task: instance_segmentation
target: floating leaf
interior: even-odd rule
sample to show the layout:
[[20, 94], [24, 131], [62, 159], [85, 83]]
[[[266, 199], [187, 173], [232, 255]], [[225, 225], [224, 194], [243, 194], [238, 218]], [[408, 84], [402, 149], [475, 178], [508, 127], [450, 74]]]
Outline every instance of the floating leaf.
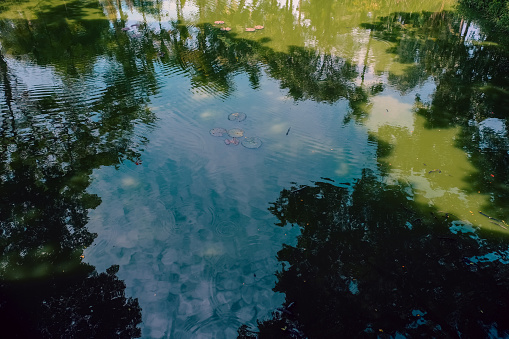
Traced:
[[227, 134], [227, 130], [223, 128], [214, 128], [210, 130], [210, 134], [213, 136], [220, 137], [226, 134]]
[[233, 145], [235, 146], [239, 144], [239, 140], [237, 138], [233, 137], [232, 139], [225, 139], [225, 141], [224, 141], [226, 145]]
[[228, 135], [231, 137], [242, 137], [244, 133], [243, 129], [235, 128], [228, 131]]
[[229, 120], [232, 121], [236, 121], [240, 122], [245, 120], [247, 117], [245, 113], [237, 112], [235, 113], [231, 113], [228, 117]]
[[241, 142], [243, 146], [250, 149], [254, 149], [259, 148], [262, 144], [261, 140], [257, 137], [246, 137]]

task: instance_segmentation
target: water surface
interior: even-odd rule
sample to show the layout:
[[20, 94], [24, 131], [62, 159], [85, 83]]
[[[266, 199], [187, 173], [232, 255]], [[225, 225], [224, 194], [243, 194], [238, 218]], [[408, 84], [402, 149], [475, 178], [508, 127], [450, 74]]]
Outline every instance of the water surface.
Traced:
[[[144, 338], [233, 338], [242, 325], [254, 327], [282, 305], [291, 313], [292, 296], [307, 293], [304, 286], [285, 283], [284, 263], [299, 267], [294, 255], [281, 248], [305, 248], [303, 241], [335, 244], [330, 237], [307, 237], [317, 219], [319, 226], [344, 222], [370, 231], [367, 225], [409, 222], [404, 230], [383, 242], [360, 235], [341, 245], [354, 253], [363, 247], [355, 241], [369, 238], [370, 252], [389, 244], [396, 253], [409, 229], [427, 239], [441, 228], [439, 238], [447, 238], [465, 229], [480, 230], [485, 238], [503, 242], [508, 232], [508, 154], [507, 129], [508, 53], [499, 37], [482, 29], [473, 19], [457, 14], [454, 1], [327, 1], [316, 3], [301, 1], [200, 1], [112, 2], [6, 1], [0, 7], [0, 69], [2, 192], [2, 294], [17, 293], [8, 304], [34, 317], [42, 305], [52, 304], [56, 314], [67, 314], [58, 293], [71, 295], [69, 305], [94, 304], [92, 293], [81, 298], [65, 289], [90, 279], [112, 287], [125, 303], [114, 307], [124, 316], [117, 326], [130, 329], [127, 336], [135, 336], [137, 323]], [[359, 221], [366, 208], [357, 207], [357, 201], [375, 204], [370, 199], [384, 186], [388, 198], [378, 200], [368, 221]], [[458, 332], [459, 324], [447, 326], [446, 314], [427, 323], [433, 331]], [[322, 222], [321, 217], [347, 201], [350, 193], [352, 208]], [[344, 274], [346, 292], [356, 296], [360, 285]], [[49, 290], [20, 299], [29, 284]], [[46, 327], [47, 319], [32, 327], [54, 334], [70, 332]], [[258, 148], [246, 148], [241, 143], [253, 136], [262, 142]], [[419, 229], [417, 220], [426, 220], [431, 214], [436, 226]], [[393, 335], [423, 324], [398, 327], [391, 321]], [[213, 136], [210, 130], [222, 127], [232, 135]], [[422, 297], [404, 312], [426, 307]], [[425, 242], [415, 260], [436, 245]], [[73, 319], [88, 319], [89, 311], [76, 311]], [[326, 195], [330, 210], [317, 208]], [[300, 193], [305, 207], [291, 205]], [[245, 113], [245, 119], [229, 119], [231, 113]], [[355, 200], [367, 186], [372, 193]], [[480, 256], [496, 252], [490, 244]], [[402, 206], [396, 219], [386, 218]], [[380, 261], [376, 267], [387, 267], [389, 261]], [[451, 286], [434, 278], [432, 284]], [[264, 29], [245, 31], [260, 24]], [[374, 324], [361, 326], [377, 331]], [[332, 256], [326, 252], [318, 260]]]

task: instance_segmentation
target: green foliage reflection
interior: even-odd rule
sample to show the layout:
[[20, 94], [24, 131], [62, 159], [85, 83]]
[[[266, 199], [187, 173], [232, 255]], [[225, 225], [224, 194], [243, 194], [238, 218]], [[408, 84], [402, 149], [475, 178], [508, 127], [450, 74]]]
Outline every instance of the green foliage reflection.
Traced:
[[[148, 99], [155, 89], [154, 70], [139, 62], [128, 39], [115, 41], [118, 47], [109, 57], [111, 61], [103, 70], [99, 88], [90, 86], [88, 79], [93, 77], [98, 55], [106, 54], [103, 46], [110, 46], [117, 38], [104, 15], [85, 18], [91, 9], [98, 8], [98, 3], [84, 2], [41, 7], [33, 18], [10, 17], [0, 21], [3, 49], [0, 55], [0, 100], [5, 104], [0, 107], [0, 244], [0, 317], [5, 333], [18, 333], [22, 337], [140, 337], [141, 310], [136, 299], [124, 297], [125, 284], [115, 276], [118, 268], [113, 267], [106, 273], [97, 273], [92, 266], [82, 263], [83, 249], [91, 245], [96, 235], [87, 230], [88, 210], [97, 207], [101, 198], [87, 192], [93, 170], [101, 166], [117, 166], [125, 160], [136, 161], [141, 155], [141, 146], [147, 141], [134, 135], [138, 124], [150, 124], [156, 119], [147, 107]], [[52, 85], [35, 85], [23, 77], [23, 67], [42, 72], [56, 82]]]
[[417, 96], [414, 105], [415, 112], [426, 119], [425, 128], [438, 130], [456, 127], [460, 127], [460, 134], [454, 142], [455, 146], [467, 152], [472, 163], [478, 170], [468, 181], [468, 194], [490, 192], [490, 202], [478, 208], [502, 219], [507, 218], [507, 208], [509, 201], [509, 143], [507, 138], [508, 120], [509, 62], [509, 52], [504, 46], [502, 38], [493, 33], [485, 26], [478, 27], [470, 16], [463, 17], [451, 12], [439, 13], [396, 13], [364, 26], [374, 31], [374, 35], [379, 39], [388, 40], [397, 44], [390, 50], [400, 62], [409, 65], [401, 75], [390, 74], [389, 79], [390, 84], [402, 92], [408, 92], [432, 78], [436, 87], [430, 99]]

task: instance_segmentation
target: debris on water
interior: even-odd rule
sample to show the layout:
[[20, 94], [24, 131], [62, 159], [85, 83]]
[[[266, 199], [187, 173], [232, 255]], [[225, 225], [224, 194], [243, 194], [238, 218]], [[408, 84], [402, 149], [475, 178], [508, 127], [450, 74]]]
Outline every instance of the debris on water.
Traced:
[[286, 135], [288, 135], [290, 131], [291, 127], [289, 127], [286, 133]]
[[219, 21], [215, 21], [214, 24], [224, 24], [225, 22], [221, 20], [217, 20]]
[[237, 128], [233, 128], [233, 129], [228, 130], [228, 135], [231, 137], [242, 137], [244, 135], [244, 131], [241, 129]]
[[246, 28], [245, 31], [248, 32], [253, 32], [257, 30], [254, 28]]
[[232, 28], [230, 27], [221, 27], [220, 30], [223, 31], [231, 31]]
[[232, 113], [228, 116], [228, 120], [232, 121], [236, 121], [240, 122], [245, 120], [247, 117], [248, 116], [244, 113], [240, 112], [235, 112], [237, 113]]
[[294, 194], [303, 190], [309, 186], [302, 186], [304, 187], [297, 188], [293, 190], [290, 191], [290, 194]]
[[498, 226], [507, 230], [509, 225], [503, 220], [498, 219], [490, 216], [486, 214], [481, 211], [478, 211], [480, 214], [490, 219], [490, 222]]
[[480, 214], [490, 219], [498, 222], [502, 222], [502, 220], [494, 218], [486, 214], [481, 211], [478, 211]]
[[214, 128], [210, 130], [210, 134], [213, 136], [220, 137], [226, 134], [227, 134], [227, 130], [223, 128]]
[[257, 25], [253, 27], [257, 30], [260, 30], [264, 28], [264, 26], [262, 25]]
[[241, 142], [244, 147], [251, 149], [255, 149], [259, 148], [262, 144], [261, 140], [259, 138], [255, 137], [246, 137]]

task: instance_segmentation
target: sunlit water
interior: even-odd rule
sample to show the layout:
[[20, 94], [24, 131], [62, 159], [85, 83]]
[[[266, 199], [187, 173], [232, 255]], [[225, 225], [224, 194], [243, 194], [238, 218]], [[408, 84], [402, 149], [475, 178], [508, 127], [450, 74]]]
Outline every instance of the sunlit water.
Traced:
[[[67, 123], [58, 116], [64, 109], [93, 108], [77, 122], [90, 123], [100, 121], [100, 116], [117, 105], [127, 112], [131, 106], [148, 113], [130, 121], [115, 120], [110, 126], [95, 127], [131, 130], [128, 141], [135, 153], [114, 166], [92, 165], [87, 172], [93, 178], [86, 191], [100, 196], [102, 203], [89, 211], [87, 229], [98, 236], [83, 253], [83, 260], [102, 272], [115, 263], [121, 266], [117, 276], [126, 283], [126, 295], [138, 298], [143, 313], [142, 336], [156, 338], [233, 338], [241, 324], [255, 326], [257, 320], [267, 318], [284, 300], [284, 295], [272, 292], [280, 264], [275, 256], [283, 243], [294, 244], [299, 229], [275, 226], [276, 219], [268, 210], [269, 204], [277, 199], [282, 189], [326, 180], [347, 187], [361, 177], [363, 169], [378, 171], [383, 164], [387, 169], [385, 180], [408, 185], [408, 197], [472, 225], [506, 232], [504, 220], [496, 223], [479, 212], [494, 202], [496, 192], [474, 188], [469, 178], [481, 171], [471, 161], [471, 155], [455, 143], [461, 132], [459, 127], [429, 128], [425, 118], [417, 113], [420, 105], [429, 105], [438, 86], [432, 74], [419, 74], [414, 84], [411, 76], [404, 75], [420, 62], [409, 62], [393, 48], [403, 48], [369, 26], [394, 12], [438, 12], [451, 9], [452, 1], [417, 1], [357, 3], [328, 1], [323, 7], [301, 1], [273, 3], [195, 2], [162, 1], [145, 8], [122, 2], [122, 8], [105, 1], [89, 7], [81, 19], [70, 17], [72, 30], [85, 32], [82, 22], [99, 21], [115, 38], [100, 40], [89, 46], [102, 45], [88, 58], [73, 44], [75, 63], [71, 68], [62, 56], [49, 57], [43, 66], [30, 61], [37, 51], [27, 52], [7, 38], [1, 42], [6, 63], [28, 101], [54, 100], [42, 116], [34, 117], [34, 124], [48, 124], [47, 129]], [[241, 128], [245, 137], [258, 137], [263, 144], [255, 149], [225, 143], [226, 137], [211, 136], [210, 129], [219, 128]], [[506, 142], [506, 120], [494, 116], [470, 124]], [[5, 25], [26, 13], [27, 20], [37, 20], [38, 7], [30, 2], [16, 5], [0, 15]], [[328, 81], [327, 74], [308, 85], [310, 69], [319, 74], [320, 66], [339, 73], [332, 76], [345, 90], [319, 89]], [[476, 54], [468, 39], [481, 40], [475, 27], [454, 32]], [[351, 103], [355, 87], [367, 89], [369, 99], [359, 102], [357, 112]], [[220, 41], [226, 46], [249, 45], [217, 55], [211, 44]], [[376, 139], [391, 146], [391, 153], [378, 156]], [[494, 207], [489, 213], [498, 220], [506, 219], [508, 211]], [[214, 33], [214, 39], [206, 39], [206, 31], [231, 26], [229, 33]], [[229, 114], [242, 111], [248, 117], [242, 122], [228, 120]], [[264, 25], [264, 29], [246, 33], [244, 28]], [[4, 105], [1, 112], [6, 117], [9, 111]], [[226, 24], [211, 25], [217, 20], [224, 20]], [[396, 19], [398, 26], [412, 30]], [[52, 1], [49, 6], [65, 6]], [[287, 69], [294, 59], [295, 69]], [[256, 52], [240, 53], [251, 48]], [[38, 46], [43, 51], [51, 46]]]

